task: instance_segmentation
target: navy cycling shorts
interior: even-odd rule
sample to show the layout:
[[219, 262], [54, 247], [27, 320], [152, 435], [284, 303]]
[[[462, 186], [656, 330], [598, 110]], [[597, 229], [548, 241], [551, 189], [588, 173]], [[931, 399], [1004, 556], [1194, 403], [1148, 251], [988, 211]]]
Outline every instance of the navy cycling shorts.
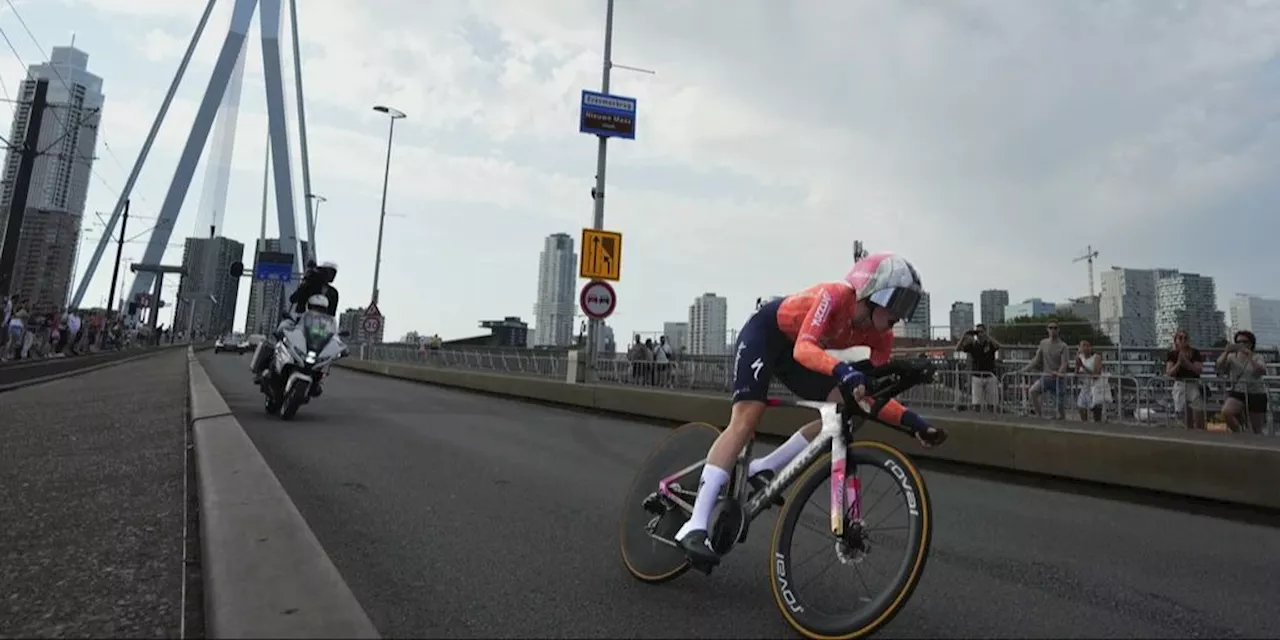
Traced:
[[777, 323], [777, 313], [783, 299], [776, 299], [760, 307], [748, 320], [739, 333], [734, 352], [734, 376], [732, 402], [767, 400], [771, 381], [775, 377], [797, 396], [805, 400], [825, 401], [837, 384], [836, 377], [809, 370], [793, 358], [794, 342], [782, 332]]

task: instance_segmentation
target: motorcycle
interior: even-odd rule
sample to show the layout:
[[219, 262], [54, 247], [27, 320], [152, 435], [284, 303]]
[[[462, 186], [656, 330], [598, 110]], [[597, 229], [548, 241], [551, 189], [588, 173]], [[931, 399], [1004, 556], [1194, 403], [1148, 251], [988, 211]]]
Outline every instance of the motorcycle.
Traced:
[[340, 338], [350, 335], [345, 331], [338, 331], [337, 321], [331, 316], [315, 311], [306, 311], [292, 328], [280, 335], [274, 346], [270, 363], [263, 372], [259, 385], [265, 397], [265, 410], [286, 420], [291, 419], [301, 407], [319, 394], [319, 382], [325, 378], [332, 363], [349, 354], [346, 345]]

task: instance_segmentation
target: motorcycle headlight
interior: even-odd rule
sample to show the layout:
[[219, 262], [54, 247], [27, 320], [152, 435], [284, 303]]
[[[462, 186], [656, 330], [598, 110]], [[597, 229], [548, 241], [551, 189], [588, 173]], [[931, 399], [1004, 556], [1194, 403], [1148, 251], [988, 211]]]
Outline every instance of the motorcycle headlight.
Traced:
[[307, 364], [314, 364], [316, 360], [317, 354], [313, 351], [308, 351], [306, 355], [305, 360]]

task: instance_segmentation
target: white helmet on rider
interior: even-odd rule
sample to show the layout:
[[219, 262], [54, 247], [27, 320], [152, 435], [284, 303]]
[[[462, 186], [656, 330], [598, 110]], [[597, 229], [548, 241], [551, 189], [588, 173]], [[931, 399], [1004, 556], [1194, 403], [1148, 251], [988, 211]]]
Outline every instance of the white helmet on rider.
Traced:
[[320, 264], [317, 269], [324, 277], [324, 282], [327, 284], [332, 283], [336, 277], [337, 269], [336, 263], [331, 261], [327, 261]]
[[895, 253], [882, 252], [868, 255], [856, 262], [845, 277], [845, 282], [854, 288], [858, 300], [866, 300], [870, 303], [884, 308], [900, 319], [911, 319], [921, 299], [923, 291], [920, 276], [910, 262]]
[[329, 302], [328, 297], [322, 294], [314, 294], [307, 301], [307, 310], [328, 314]]

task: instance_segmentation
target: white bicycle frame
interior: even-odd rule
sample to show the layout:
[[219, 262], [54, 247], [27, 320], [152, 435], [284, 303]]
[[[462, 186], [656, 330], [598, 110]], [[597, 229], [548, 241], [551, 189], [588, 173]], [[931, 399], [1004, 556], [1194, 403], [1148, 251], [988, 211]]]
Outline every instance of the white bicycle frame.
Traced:
[[[846, 457], [850, 442], [845, 433], [839, 403], [798, 400], [794, 401], [770, 400], [770, 406], [795, 406], [813, 409], [819, 412], [822, 426], [818, 435], [794, 458], [780, 470], [772, 481], [744, 505], [745, 522], [749, 523], [780, 493], [786, 489], [796, 477], [819, 457], [825, 447], [830, 446], [832, 457], [832, 494], [831, 527], [835, 535], [842, 535], [844, 530], [844, 511], [852, 508], [852, 519], [861, 518], [859, 495], [860, 484], [856, 475], [846, 480]], [[680, 478], [705, 465], [705, 458], [659, 481], [659, 492], [691, 514], [694, 507], [669, 488]], [[740, 502], [747, 491], [747, 476], [752, 439], [738, 455], [734, 483], [735, 491], [732, 497]]]

